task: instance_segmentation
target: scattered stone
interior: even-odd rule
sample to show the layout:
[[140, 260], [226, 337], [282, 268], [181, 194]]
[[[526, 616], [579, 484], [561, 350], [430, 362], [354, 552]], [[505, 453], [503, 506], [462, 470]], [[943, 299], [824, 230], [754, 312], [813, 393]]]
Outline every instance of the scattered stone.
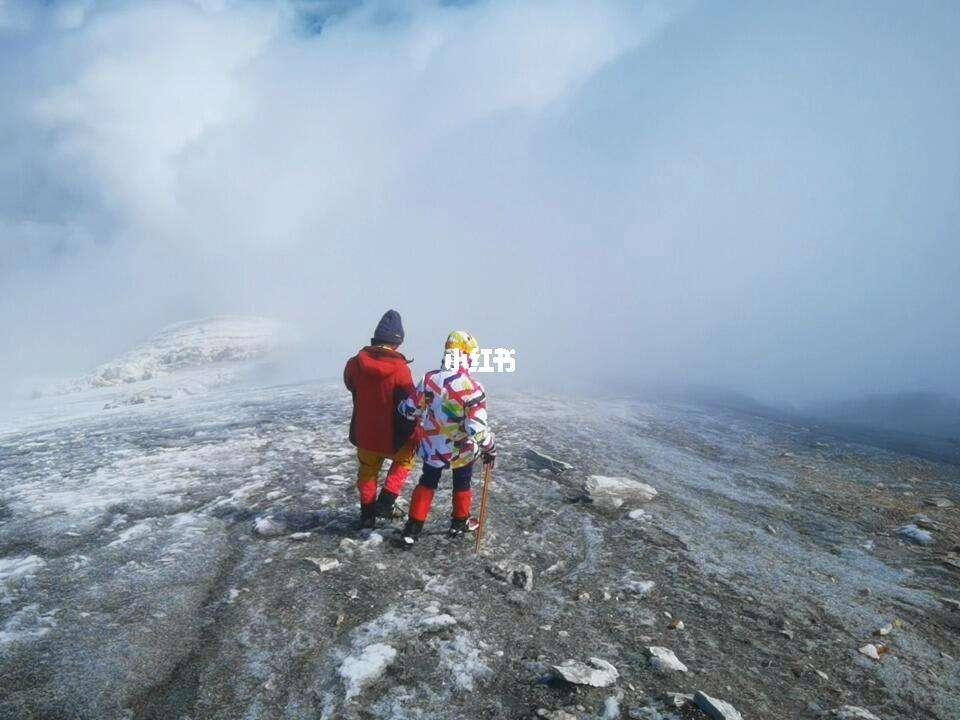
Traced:
[[694, 696], [694, 704], [709, 717], [715, 720], [742, 720], [742, 715], [729, 702], [714, 698], [702, 692], [698, 691]]
[[955, 611], [960, 611], [960, 600], [955, 599], [946, 597], [939, 597], [940, 602], [946, 605]]
[[827, 681], [829, 680], [829, 676], [824, 672], [823, 671], [818, 669], [814, 669], [815, 674], [822, 679], [822, 680]]
[[368, 550], [381, 544], [385, 541], [383, 537], [380, 533], [372, 532], [365, 540], [359, 544], [362, 550]]
[[544, 708], [539, 708], [537, 711], [537, 716], [546, 720], [578, 720], [577, 716], [563, 710], [557, 710], [549, 711]]
[[625, 579], [621, 585], [623, 589], [639, 596], [647, 596], [654, 588], [656, 584], [654, 581], [644, 580], [637, 580]]
[[685, 626], [682, 620], [677, 619], [673, 621], [670, 625], [671, 629], [678, 630], [684, 630]]
[[771, 534], [775, 535], [776, 534], [776, 530], [772, 525], [768, 524], [765, 527], [766, 531]]
[[[940, 560], [942, 564], [954, 570], [960, 571], [960, 561], [952, 557], [944, 557]], [[955, 547], [953, 551], [954, 553], [958, 550]]]
[[955, 504], [950, 500], [946, 498], [940, 497], [938, 498], [930, 498], [926, 500], [926, 504], [930, 506], [939, 508], [943, 509], [952, 508]]
[[625, 477], [614, 477], [598, 475], [590, 475], [581, 485], [581, 499], [586, 502], [591, 502], [604, 509], [615, 510], [619, 508], [626, 502], [634, 503], [651, 501], [657, 496], [658, 492], [655, 488], [645, 483]]
[[590, 657], [587, 664], [570, 658], [561, 664], [552, 667], [556, 676], [570, 683], [595, 687], [606, 687], [613, 684], [619, 678], [619, 673], [613, 665], [603, 659]]
[[347, 555], [351, 555], [356, 551], [366, 551], [374, 548], [385, 542], [383, 537], [380, 533], [372, 532], [363, 540], [359, 541], [352, 538], [343, 538], [339, 544], [339, 549]]
[[580, 602], [588, 602], [591, 600], [591, 596], [589, 592], [583, 591], [578, 594], [577, 599]]
[[649, 663], [653, 668], [662, 672], [669, 672], [673, 671], [688, 672], [688, 668], [677, 658], [673, 651], [667, 648], [656, 646], [648, 646], [646, 650], [649, 656]]
[[880, 661], [880, 653], [879, 649], [876, 645], [872, 644], [867, 644], [859, 648], [858, 652], [876, 661]]
[[837, 710], [833, 710], [833, 714], [840, 720], [881, 720], [877, 716], [865, 709], [860, 707], [846, 705]]
[[925, 546], [930, 546], [933, 542], [932, 534], [928, 531], [921, 529], [916, 524], [909, 524], [899, 529], [899, 535], [903, 538], [914, 543]]
[[893, 630], [893, 623], [888, 623], [874, 631], [874, 634], [881, 637], [889, 635]]
[[285, 523], [278, 519], [270, 517], [263, 516], [256, 518], [253, 522], [253, 529], [255, 534], [260, 537], [275, 537], [287, 533], [287, 527]]
[[914, 524], [921, 529], [930, 530], [943, 530], [943, 525], [932, 520], [927, 516], [923, 514], [915, 514], [912, 518]]
[[552, 575], [560, 572], [566, 568], [566, 564], [564, 560], [559, 560], [553, 564], [541, 573], [544, 575]]
[[321, 573], [336, 569], [340, 566], [340, 560], [333, 558], [327, 558], [307, 557], [303, 559], [316, 568]]
[[663, 697], [664, 701], [667, 706], [679, 709], [691, 704], [694, 700], [694, 695], [690, 694], [675, 692], [667, 692]]
[[528, 448], [523, 455], [530, 465], [538, 469], [546, 469], [556, 474], [560, 474], [573, 469], [572, 465], [564, 461], [552, 457], [542, 452], [532, 448]]
[[309, 539], [313, 534], [309, 532], [295, 532], [288, 536], [289, 539], [299, 541]]
[[397, 652], [392, 646], [382, 643], [374, 643], [364, 648], [360, 653], [349, 656], [343, 661], [339, 670], [339, 675], [344, 683], [346, 699], [351, 699], [359, 694], [364, 686], [368, 685], [380, 677], [396, 658]]
[[487, 570], [492, 576], [501, 581], [523, 590], [528, 591], [533, 590], [533, 570], [530, 565], [521, 563], [509, 563], [504, 561], [488, 565]]
[[642, 521], [646, 521], [651, 518], [650, 514], [641, 508], [631, 510], [628, 514], [628, 517], [633, 520]]

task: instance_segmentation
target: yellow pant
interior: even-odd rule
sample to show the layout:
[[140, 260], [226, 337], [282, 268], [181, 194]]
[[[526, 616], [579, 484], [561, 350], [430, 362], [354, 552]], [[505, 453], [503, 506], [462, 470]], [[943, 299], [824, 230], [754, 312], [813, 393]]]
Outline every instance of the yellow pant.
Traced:
[[391, 456], [359, 449], [357, 453], [359, 464], [357, 484], [361, 504], [366, 505], [372, 503], [376, 500], [378, 477], [384, 461], [389, 459], [391, 463], [384, 484], [384, 490], [398, 496], [412, 470], [415, 460], [415, 444], [411, 441], [402, 447], [398, 452]]

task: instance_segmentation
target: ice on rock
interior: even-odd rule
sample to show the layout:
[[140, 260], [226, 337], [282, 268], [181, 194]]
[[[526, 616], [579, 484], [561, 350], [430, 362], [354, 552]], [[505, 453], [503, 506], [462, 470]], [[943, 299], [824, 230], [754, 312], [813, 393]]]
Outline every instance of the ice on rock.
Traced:
[[619, 678], [619, 672], [612, 664], [600, 658], [590, 657], [586, 663], [573, 659], [569, 659], [558, 665], [551, 667], [557, 676], [570, 683], [595, 687], [606, 687], [612, 685]]
[[257, 517], [253, 523], [253, 527], [256, 534], [261, 537], [276, 537], [287, 533], [288, 529], [285, 523], [278, 519], [270, 517]]
[[597, 475], [591, 475], [581, 484], [581, 492], [584, 500], [591, 502], [604, 509], [615, 510], [627, 503], [638, 503], [649, 502], [657, 496], [658, 491], [648, 484], [626, 477], [617, 477]]
[[899, 535], [905, 539], [920, 545], [927, 546], [933, 544], [933, 536], [929, 531], [921, 529], [915, 524], [909, 524], [899, 529]]
[[642, 597], [649, 595], [657, 584], [654, 581], [644, 580], [625, 579], [621, 585], [623, 589]]
[[377, 680], [394, 661], [397, 654], [396, 648], [384, 643], [374, 643], [362, 649], [359, 653], [347, 657], [340, 666], [339, 675], [345, 686], [345, 697], [349, 700], [359, 695], [363, 688]]
[[712, 720], [743, 720], [741, 713], [728, 702], [714, 698], [702, 692], [697, 692], [694, 697], [694, 704], [705, 714]]
[[650, 646], [646, 648], [649, 657], [649, 663], [653, 668], [663, 672], [671, 672], [676, 671], [683, 672], [687, 672], [688, 668], [677, 657], [673, 651], [664, 647], [654, 646]]
[[434, 632], [457, 624], [457, 620], [451, 615], [444, 613], [439, 613], [434, 615], [429, 615], [423, 618], [419, 621], [418, 626], [423, 632]]
[[340, 561], [334, 558], [305, 557], [304, 560], [312, 566], [322, 573], [338, 568], [340, 565]]
[[861, 707], [847, 705], [833, 711], [833, 715], [839, 720], [881, 720], [876, 715]]

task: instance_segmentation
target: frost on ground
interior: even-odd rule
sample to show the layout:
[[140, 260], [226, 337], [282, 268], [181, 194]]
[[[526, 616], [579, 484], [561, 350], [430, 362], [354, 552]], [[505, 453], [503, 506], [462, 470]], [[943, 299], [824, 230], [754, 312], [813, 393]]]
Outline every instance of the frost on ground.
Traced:
[[[450, 541], [441, 533], [450, 499], [448, 478], [442, 484], [426, 534], [415, 551], [403, 553], [390, 542], [400, 520], [365, 535], [355, 531], [354, 452], [346, 441], [350, 399], [338, 385], [314, 384], [257, 389], [233, 387], [103, 410], [103, 398], [50, 407], [0, 434], [0, 718], [379, 719], [705, 717], [693, 698], [721, 698], [745, 718], [830, 717], [831, 711], [852, 707], [881, 718], [953, 719], [960, 716], [960, 586], [957, 461], [880, 449], [866, 440], [717, 408], [520, 396], [492, 398], [491, 412], [502, 439], [482, 557], [475, 558], [470, 541]], [[579, 662], [588, 677], [601, 673], [605, 688], [558, 680], [553, 667]], [[688, 672], [658, 670], [647, 648], [681, 660]], [[490, 568], [523, 568], [533, 582], [505, 583]], [[911, 523], [931, 536], [926, 546], [899, 533]], [[868, 643], [884, 649], [872, 660], [857, 651]]]
[[345, 699], [350, 700], [357, 696], [364, 687], [380, 677], [383, 673], [393, 662], [397, 654], [396, 649], [384, 643], [375, 643], [365, 646], [358, 654], [348, 656], [340, 666], [339, 674], [345, 684]]

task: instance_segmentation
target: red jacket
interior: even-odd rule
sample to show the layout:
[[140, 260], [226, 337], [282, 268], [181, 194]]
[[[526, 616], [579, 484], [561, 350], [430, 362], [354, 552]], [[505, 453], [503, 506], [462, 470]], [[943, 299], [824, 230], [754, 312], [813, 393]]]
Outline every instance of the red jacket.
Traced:
[[397, 411], [399, 403], [413, 395], [415, 391], [407, 359], [399, 352], [384, 347], [368, 346], [347, 361], [344, 371], [344, 383], [353, 396], [353, 411], [350, 427], [350, 441], [359, 448], [384, 455], [394, 455], [412, 434], [415, 425], [405, 420]]

